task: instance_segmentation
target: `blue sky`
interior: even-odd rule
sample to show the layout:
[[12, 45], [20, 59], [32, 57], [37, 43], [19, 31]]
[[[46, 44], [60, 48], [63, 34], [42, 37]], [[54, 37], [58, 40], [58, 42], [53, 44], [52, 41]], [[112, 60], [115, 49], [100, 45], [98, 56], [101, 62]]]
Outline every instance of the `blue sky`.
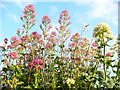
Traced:
[[118, 7], [117, 2], [113, 2], [113, 0], [95, 0], [97, 1], [91, 0], [76, 0], [69, 2], [69, 0], [65, 2], [66, 1], [60, 0], [62, 1], [60, 2], [54, 2], [54, 0], [47, 2], [42, 2], [38, 1], [36, 2], [33, 0], [27, 0], [23, 2], [22, 1], [24, 0], [15, 0], [17, 1], [11, 0], [5, 0], [0, 2], [0, 43], [2, 43], [4, 39], [5, 38], [6, 38], [10, 39], [11, 37], [16, 35], [16, 33], [15, 33], [18, 28], [22, 28], [23, 22], [21, 21], [19, 17], [23, 14], [23, 10], [26, 5], [29, 4], [34, 4], [35, 9], [37, 14], [37, 20], [36, 24], [30, 32], [35, 31], [41, 32], [39, 26], [41, 23], [41, 19], [44, 15], [48, 15], [52, 20], [53, 27], [54, 26], [58, 24], [57, 22], [59, 17], [60, 12], [63, 10], [67, 10], [70, 12], [71, 18], [72, 23], [69, 28], [70, 28], [72, 33], [78, 32], [81, 33], [81, 30], [82, 24], [90, 24], [89, 28], [88, 29], [89, 31], [83, 34], [85, 35], [85, 36], [90, 38], [92, 35], [93, 30], [96, 25], [100, 23], [104, 22], [109, 24], [114, 35], [117, 36], [118, 34], [118, 10], [117, 12]]

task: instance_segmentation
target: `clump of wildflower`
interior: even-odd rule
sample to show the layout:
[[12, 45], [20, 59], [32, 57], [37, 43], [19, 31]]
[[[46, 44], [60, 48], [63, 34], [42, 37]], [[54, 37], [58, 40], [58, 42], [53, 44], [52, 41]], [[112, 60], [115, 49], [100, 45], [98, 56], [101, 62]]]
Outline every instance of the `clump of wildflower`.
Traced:
[[42, 17], [42, 24], [40, 24], [40, 27], [42, 31], [44, 38], [44, 39], [48, 36], [49, 32], [49, 31], [52, 27], [51, 23], [50, 25], [51, 21], [51, 20], [49, 16], [46, 15]]
[[28, 30], [34, 26], [36, 21], [35, 16], [36, 18], [35, 8], [34, 10], [34, 5], [30, 4], [28, 4], [24, 9], [23, 13], [25, 14], [20, 17], [23, 22], [25, 22], [25, 24], [23, 24], [23, 26], [26, 30], [27, 33], [28, 31]]
[[16, 52], [12, 52], [8, 53], [8, 57], [9, 55], [11, 59], [18, 59], [18, 53]]

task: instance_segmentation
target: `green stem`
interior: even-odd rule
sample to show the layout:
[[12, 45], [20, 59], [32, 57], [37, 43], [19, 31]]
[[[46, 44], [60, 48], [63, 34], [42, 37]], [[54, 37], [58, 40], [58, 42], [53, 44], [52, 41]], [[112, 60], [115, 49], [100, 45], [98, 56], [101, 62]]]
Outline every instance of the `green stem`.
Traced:
[[104, 64], [103, 65], [104, 69], [104, 73], [105, 79], [106, 81], [106, 69], [105, 58], [105, 44], [103, 48], [104, 48], [103, 52], [104, 50]]

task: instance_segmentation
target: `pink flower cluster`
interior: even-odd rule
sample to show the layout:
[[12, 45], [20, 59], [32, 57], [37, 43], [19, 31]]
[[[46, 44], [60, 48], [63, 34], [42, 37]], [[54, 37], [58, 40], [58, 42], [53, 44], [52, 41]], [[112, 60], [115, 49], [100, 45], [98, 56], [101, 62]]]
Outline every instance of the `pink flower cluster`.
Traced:
[[[61, 24], [61, 23], [65, 23], [67, 22], [65, 21], [70, 19], [70, 15], [68, 11], [67, 10], [63, 10], [60, 15], [59, 18], [58, 22]], [[66, 23], [69, 24], [71, 24], [71, 22]]]
[[46, 16], [43, 16], [42, 20], [42, 24], [46, 25], [52, 22], [51, 21], [51, 20], [49, 16], [45, 15]]
[[22, 42], [20, 38], [16, 36], [14, 36], [10, 39], [12, 40], [11, 43], [11, 44], [15, 46], [16, 45], [20, 44]]
[[34, 32], [32, 32], [31, 35], [33, 38], [38, 38], [36, 39], [42, 38], [42, 35], [37, 33], [36, 31]]
[[[25, 24], [23, 24], [23, 26], [25, 29], [28, 29], [34, 26], [35, 25], [36, 19], [35, 18], [36, 17], [36, 13], [35, 13], [34, 6], [32, 4], [29, 4], [24, 8], [24, 15], [23, 15], [20, 17], [22, 21], [27, 22]], [[29, 24], [29, 27], [28, 24]], [[27, 23], [27, 24], [26, 24]]]
[[11, 59], [18, 59], [18, 53], [16, 52], [12, 52], [8, 53], [8, 57], [9, 55]]
[[35, 67], [37, 68], [35, 69], [43, 69], [43, 66], [42, 66], [44, 63], [44, 61], [38, 58], [37, 58], [33, 59], [33, 60], [30, 64], [30, 66]]
[[27, 14], [29, 12], [31, 12], [33, 14], [35, 12], [34, 9], [34, 5], [32, 4], [28, 4], [24, 9], [24, 13]]

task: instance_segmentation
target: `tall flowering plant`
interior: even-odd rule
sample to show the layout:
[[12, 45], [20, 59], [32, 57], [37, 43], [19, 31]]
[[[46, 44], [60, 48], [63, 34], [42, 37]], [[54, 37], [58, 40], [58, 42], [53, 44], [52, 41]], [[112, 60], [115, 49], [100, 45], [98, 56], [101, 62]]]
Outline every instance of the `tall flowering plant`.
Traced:
[[[24, 9], [23, 13], [24, 13], [20, 18], [23, 22], [23, 28], [18, 28], [16, 36], [13, 36], [9, 41], [6, 37], [4, 40], [4, 45], [0, 47], [2, 52], [2, 56], [1, 58], [3, 65], [2, 71], [0, 74], [1, 75], [0, 79], [1, 79], [0, 83], [2, 84], [2, 88], [16, 88], [14, 89], [23, 88], [27, 88], [31, 89], [36, 88], [77, 88], [88, 90], [88, 89], [91, 90], [93, 88], [100, 88], [104, 86], [105, 88], [110, 87], [110, 88], [117, 87], [117, 85], [118, 79], [115, 79], [115, 77], [111, 77], [109, 74], [109, 70], [108, 67], [109, 67], [113, 68], [115, 65], [114, 60], [110, 60], [114, 55], [113, 53], [109, 52], [106, 51], [106, 47], [108, 47], [108, 41], [113, 39], [112, 34], [107, 24], [103, 23], [95, 27], [93, 35], [94, 37], [94, 42], [89, 39], [89, 38], [81, 36], [80, 33], [76, 33], [72, 34], [70, 32], [69, 25], [73, 23], [70, 20], [70, 14], [67, 10], [63, 10], [60, 14], [59, 19], [58, 21], [59, 25], [55, 27], [55, 31], [53, 31], [54, 26], [52, 26], [50, 17], [46, 15], [42, 17], [42, 21], [39, 27], [42, 31], [42, 35], [38, 32], [34, 31], [30, 34], [29, 31], [35, 25], [36, 19], [36, 12], [33, 5], [29, 3]], [[120, 74], [117, 72], [115, 72], [117, 77]], [[83, 27], [85, 29], [86, 27], [87, 26]], [[103, 68], [103, 71], [100, 70]]]

